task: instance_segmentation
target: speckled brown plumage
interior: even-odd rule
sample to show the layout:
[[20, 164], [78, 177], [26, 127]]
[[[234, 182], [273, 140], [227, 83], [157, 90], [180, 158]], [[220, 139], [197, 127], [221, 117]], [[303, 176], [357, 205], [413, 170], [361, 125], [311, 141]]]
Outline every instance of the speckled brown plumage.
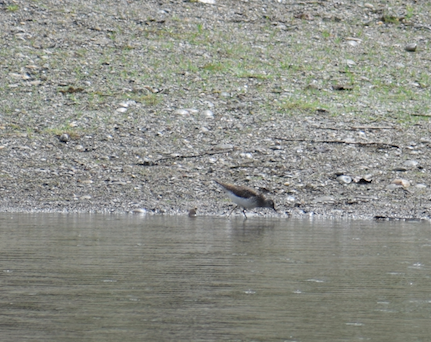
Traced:
[[[237, 207], [242, 207], [245, 218], [247, 218], [245, 213], [245, 209], [252, 209], [258, 207], [266, 207], [271, 208], [276, 211], [274, 203], [271, 199], [267, 199], [261, 194], [250, 188], [243, 186], [239, 186], [227, 183], [221, 182], [216, 180], [215, 182], [224, 190], [232, 201], [237, 204]], [[229, 213], [231, 214], [236, 207]]]

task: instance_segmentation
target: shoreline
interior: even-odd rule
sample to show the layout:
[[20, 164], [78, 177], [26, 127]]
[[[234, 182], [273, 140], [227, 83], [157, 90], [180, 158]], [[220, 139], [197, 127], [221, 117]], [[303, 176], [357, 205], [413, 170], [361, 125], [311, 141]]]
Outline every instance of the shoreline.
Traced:
[[166, 1], [131, 2], [125, 7], [115, 1], [64, 3], [48, 0], [41, 3], [18, 0], [0, 11], [0, 42], [3, 46], [0, 73], [4, 86], [0, 88], [0, 212], [87, 212], [126, 213], [144, 207], [149, 213], [184, 214], [196, 206], [200, 215], [223, 215], [232, 205], [214, 184], [214, 179], [254, 188], [273, 200], [282, 215], [297, 217], [417, 219], [429, 219], [431, 215], [431, 148], [429, 43], [431, 36], [421, 25], [430, 22], [431, 3], [413, 4], [408, 18], [389, 16], [397, 2], [387, 1], [365, 6], [360, 1], [337, 6], [330, 2], [312, 3], [262, 2], [253, 0], [233, 4], [227, 0], [217, 0], [215, 6], [198, 2]]

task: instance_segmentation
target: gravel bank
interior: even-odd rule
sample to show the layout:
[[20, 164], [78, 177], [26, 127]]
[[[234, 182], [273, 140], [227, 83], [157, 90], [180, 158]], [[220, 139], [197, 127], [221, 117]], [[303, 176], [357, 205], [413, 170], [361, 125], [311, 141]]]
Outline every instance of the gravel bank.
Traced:
[[[198, 215], [223, 215], [232, 206], [212, 180], [217, 179], [258, 189], [274, 200], [280, 215], [303, 216], [313, 214], [325, 217], [426, 219], [430, 216], [431, 152], [430, 121], [430, 65], [429, 61], [431, 5], [424, 2], [377, 1], [372, 3], [328, 1], [216, 1], [215, 5], [192, 1], [18, 1], [0, 3], [1, 80], [0, 97], [0, 211], [27, 212], [129, 212], [143, 208], [149, 213], [186, 214], [190, 208], [198, 207]], [[255, 210], [263, 215], [276, 215], [267, 210]]]

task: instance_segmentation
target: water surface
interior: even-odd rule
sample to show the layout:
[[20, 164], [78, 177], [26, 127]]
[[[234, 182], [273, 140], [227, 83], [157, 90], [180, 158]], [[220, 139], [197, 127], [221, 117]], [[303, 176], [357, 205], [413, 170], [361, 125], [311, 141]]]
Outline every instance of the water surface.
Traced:
[[255, 218], [193, 218], [189, 217], [32, 214], [0, 214], [0, 341], [311, 341], [429, 341], [431, 334], [431, 233], [429, 223], [409, 222], [335, 221]]

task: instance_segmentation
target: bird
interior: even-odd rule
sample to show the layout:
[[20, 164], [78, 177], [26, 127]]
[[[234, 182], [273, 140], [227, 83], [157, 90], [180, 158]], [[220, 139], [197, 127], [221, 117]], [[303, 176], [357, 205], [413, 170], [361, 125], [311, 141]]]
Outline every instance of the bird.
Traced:
[[239, 207], [243, 207], [242, 211], [246, 220], [247, 218], [245, 211], [247, 209], [252, 209], [258, 207], [264, 207], [271, 208], [276, 211], [274, 202], [270, 199], [266, 199], [263, 195], [250, 188], [244, 186], [240, 186], [222, 182], [215, 180], [216, 183], [225, 191], [228, 196], [237, 206], [232, 209], [228, 216], [230, 216], [235, 209]]

